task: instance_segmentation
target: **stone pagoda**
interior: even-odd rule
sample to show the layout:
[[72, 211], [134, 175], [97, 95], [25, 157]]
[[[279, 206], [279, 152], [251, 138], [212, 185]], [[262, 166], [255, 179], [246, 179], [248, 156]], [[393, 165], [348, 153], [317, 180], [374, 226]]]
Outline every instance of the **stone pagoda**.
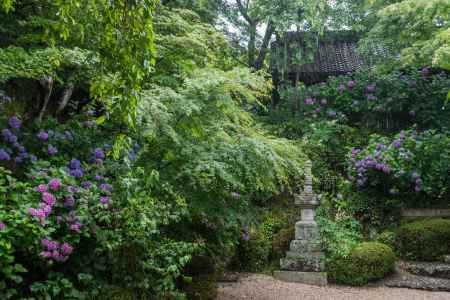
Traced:
[[299, 194], [294, 195], [295, 203], [301, 210], [301, 220], [295, 223], [295, 240], [291, 241], [290, 246], [290, 250], [286, 252], [286, 257], [280, 260], [281, 271], [273, 272], [276, 278], [281, 280], [295, 282], [318, 285], [327, 285], [327, 275], [325, 272], [325, 257], [322, 251], [317, 224], [315, 221], [315, 210], [319, 205], [319, 201], [312, 188], [312, 176], [311, 171], [312, 165], [310, 161], [305, 166], [305, 185], [303, 191]]

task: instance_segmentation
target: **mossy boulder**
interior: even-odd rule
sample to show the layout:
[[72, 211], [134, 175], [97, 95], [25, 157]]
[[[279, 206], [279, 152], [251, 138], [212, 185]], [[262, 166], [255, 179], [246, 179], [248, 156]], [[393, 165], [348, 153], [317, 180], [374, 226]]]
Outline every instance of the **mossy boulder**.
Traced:
[[339, 283], [353, 285], [363, 285], [371, 281], [383, 278], [394, 270], [395, 259], [395, 255], [392, 249], [387, 245], [377, 242], [364, 242], [359, 244], [350, 251], [348, 257], [332, 260], [329, 264], [329, 278]]
[[397, 250], [403, 258], [411, 260], [429, 261], [433, 261], [446, 254], [450, 254], [450, 220], [442, 219], [427, 219], [404, 224], [397, 229], [395, 243]]

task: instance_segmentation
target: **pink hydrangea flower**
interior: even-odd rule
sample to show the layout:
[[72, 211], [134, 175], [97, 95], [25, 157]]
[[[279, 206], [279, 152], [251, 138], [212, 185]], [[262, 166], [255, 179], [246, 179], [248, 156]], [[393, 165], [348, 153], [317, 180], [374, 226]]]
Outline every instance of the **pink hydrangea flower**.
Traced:
[[37, 186], [36, 189], [38, 192], [42, 193], [47, 191], [47, 186], [45, 184], [41, 184]]
[[45, 191], [42, 195], [42, 200], [47, 204], [50, 206], [54, 206], [56, 202], [56, 199], [54, 195], [50, 193], [46, 192]]
[[70, 244], [66, 243], [63, 243], [61, 247], [61, 250], [62, 254], [66, 256], [72, 253], [73, 249], [73, 248]]
[[54, 190], [58, 190], [61, 186], [61, 180], [56, 178], [55, 179], [51, 179], [49, 183], [49, 185], [50, 189]]

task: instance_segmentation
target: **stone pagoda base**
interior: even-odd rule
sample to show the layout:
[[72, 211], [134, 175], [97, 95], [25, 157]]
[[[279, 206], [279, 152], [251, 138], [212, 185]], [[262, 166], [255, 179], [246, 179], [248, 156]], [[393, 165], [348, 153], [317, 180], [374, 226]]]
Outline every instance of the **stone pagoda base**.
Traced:
[[327, 285], [327, 273], [323, 272], [312, 272], [290, 271], [275, 271], [273, 275], [276, 279], [288, 282], [302, 283], [312, 285], [323, 286]]

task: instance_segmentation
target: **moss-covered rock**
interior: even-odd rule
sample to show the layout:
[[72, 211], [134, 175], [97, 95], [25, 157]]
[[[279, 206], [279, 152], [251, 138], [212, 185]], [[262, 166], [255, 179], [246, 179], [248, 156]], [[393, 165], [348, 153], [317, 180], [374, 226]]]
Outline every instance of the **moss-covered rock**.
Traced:
[[441, 256], [450, 253], [450, 220], [440, 219], [427, 219], [404, 224], [397, 229], [395, 242], [396, 248], [402, 257], [407, 259], [414, 260], [431, 261], [435, 260]]
[[339, 283], [353, 285], [363, 285], [373, 280], [381, 279], [394, 270], [395, 254], [389, 246], [376, 242], [364, 242], [359, 244], [351, 250], [347, 258], [337, 259], [329, 263], [329, 278]]

